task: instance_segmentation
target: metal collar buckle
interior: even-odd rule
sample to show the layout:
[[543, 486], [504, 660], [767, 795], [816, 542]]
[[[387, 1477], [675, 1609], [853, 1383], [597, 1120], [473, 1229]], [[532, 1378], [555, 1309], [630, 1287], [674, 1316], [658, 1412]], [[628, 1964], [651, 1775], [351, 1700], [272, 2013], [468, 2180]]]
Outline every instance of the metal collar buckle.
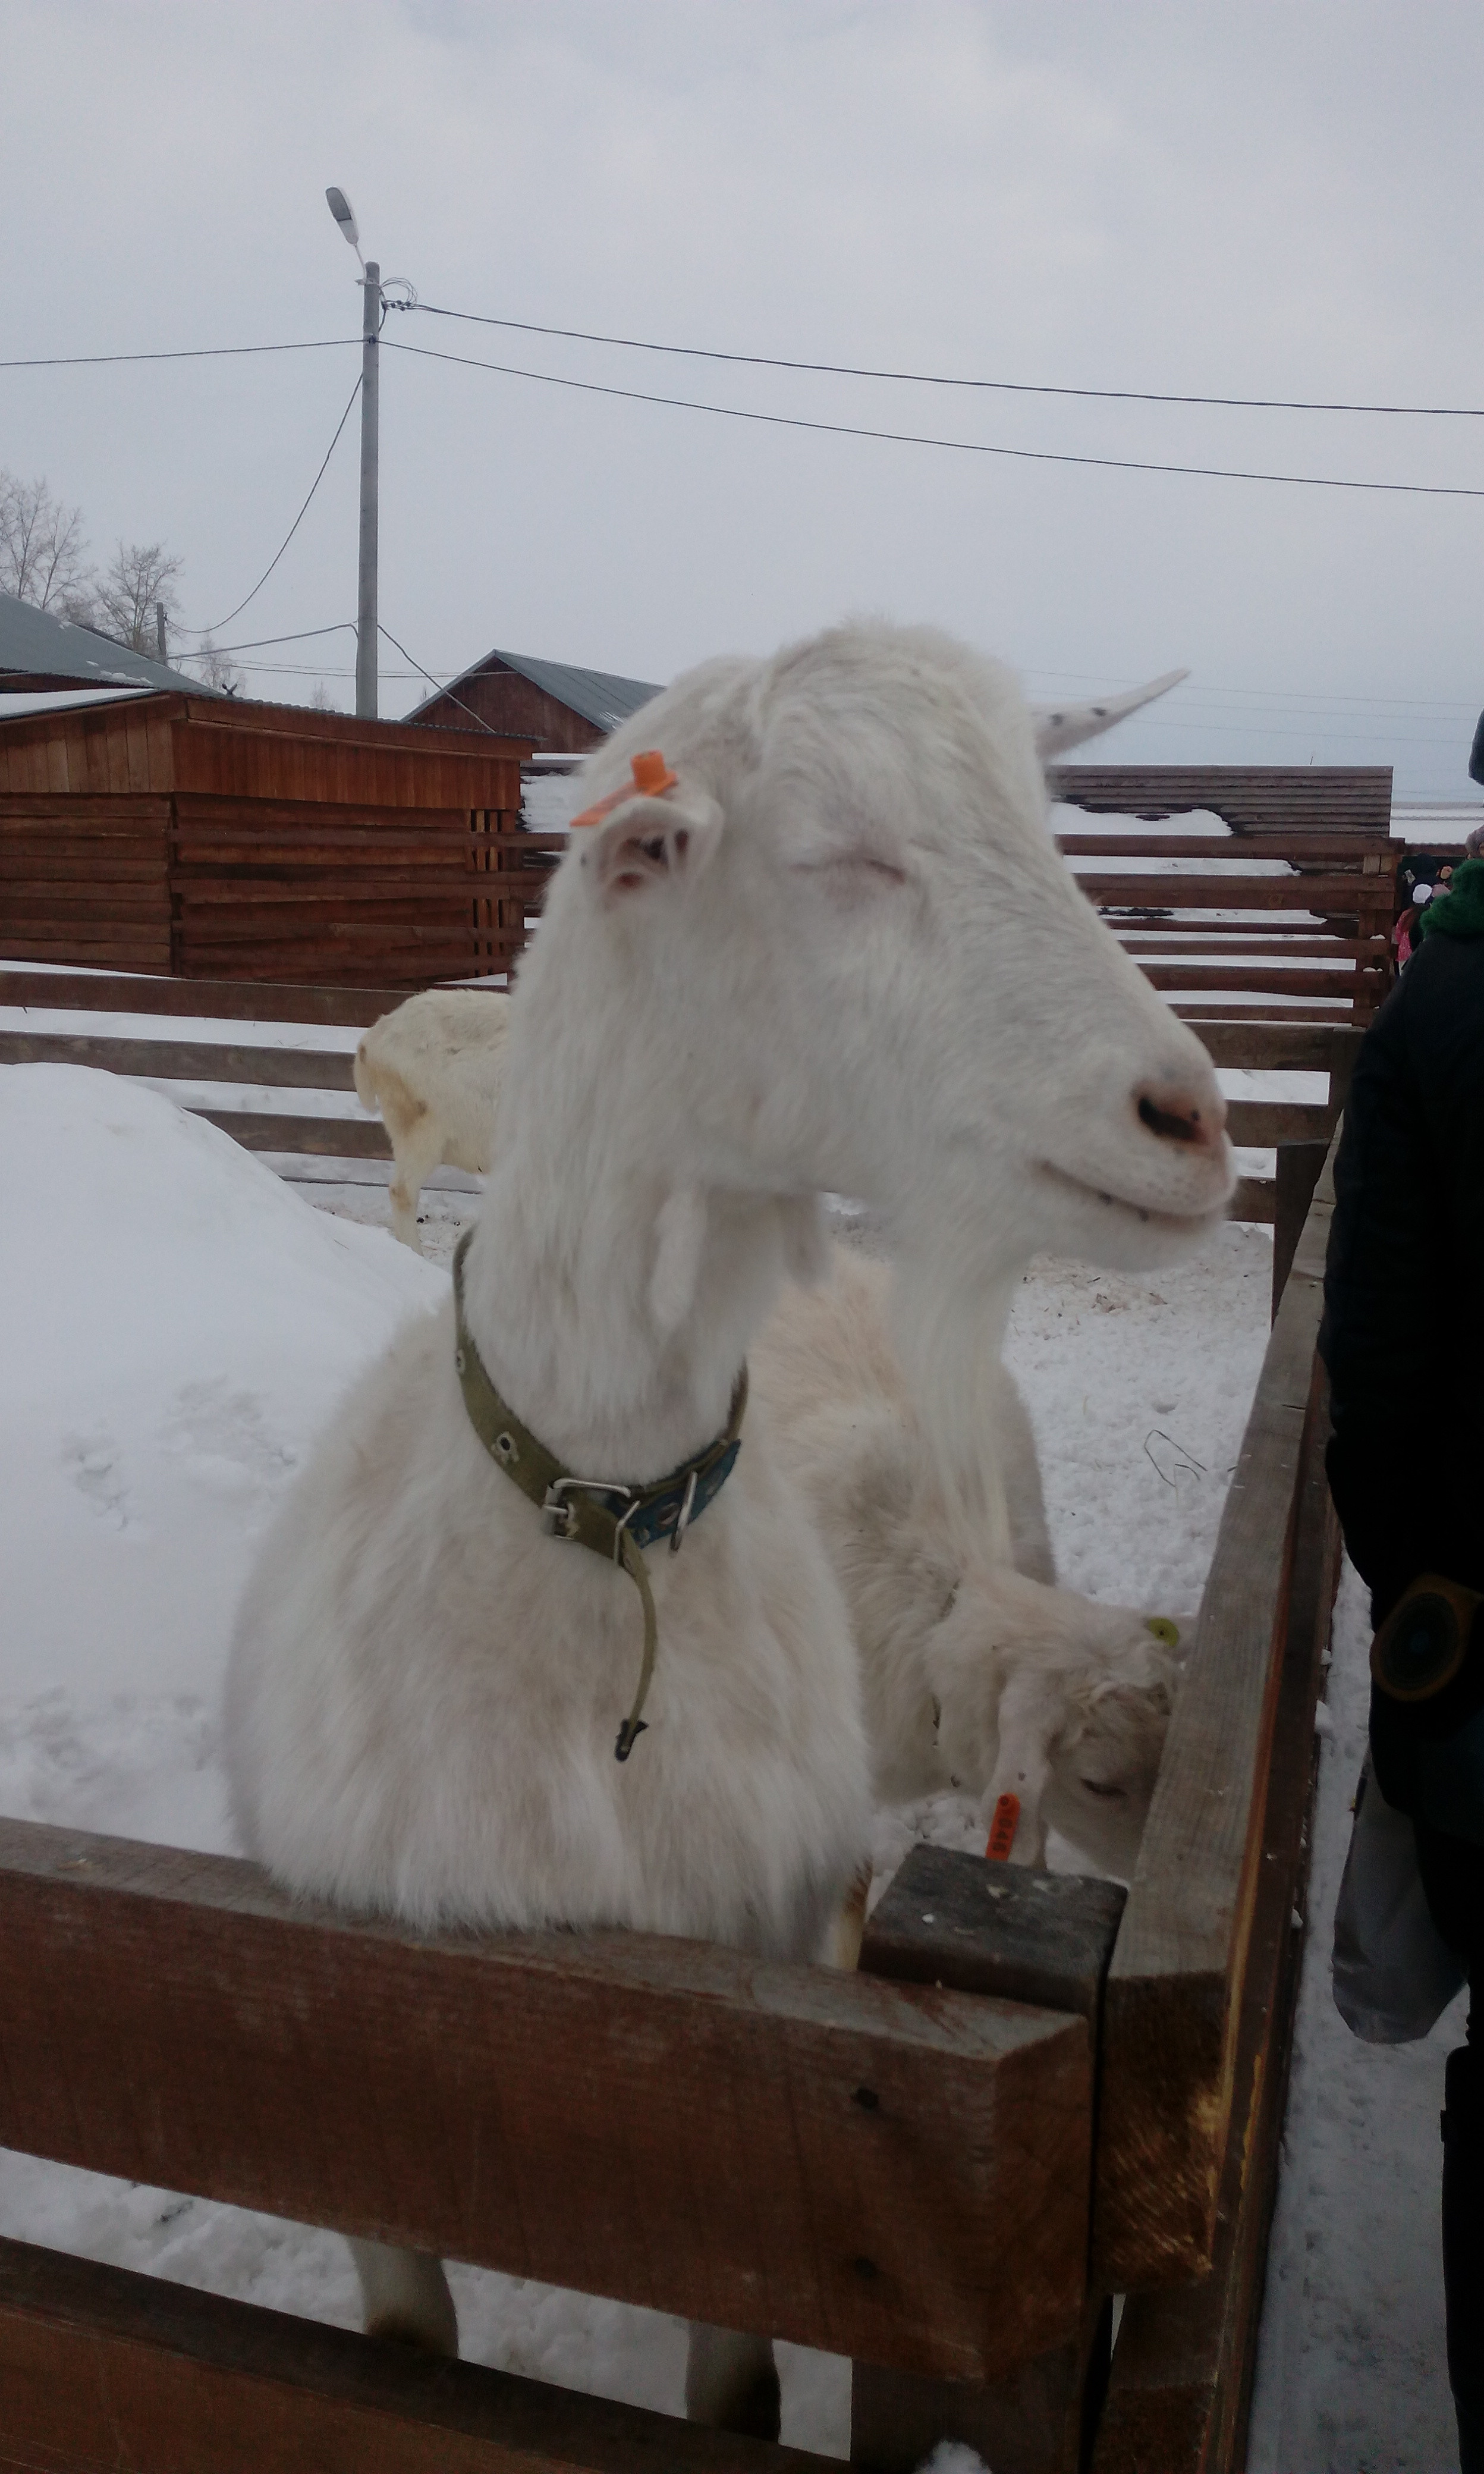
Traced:
[[572, 1490], [598, 1495], [615, 1495], [626, 1499], [627, 1509], [616, 1522], [613, 1561], [620, 1561], [623, 1531], [639, 1506], [640, 1498], [637, 1491], [621, 1482], [600, 1481], [565, 1475], [549, 1484], [542, 1505], [543, 1531], [549, 1536], [569, 1540], [573, 1535], [574, 1508], [565, 1498]]

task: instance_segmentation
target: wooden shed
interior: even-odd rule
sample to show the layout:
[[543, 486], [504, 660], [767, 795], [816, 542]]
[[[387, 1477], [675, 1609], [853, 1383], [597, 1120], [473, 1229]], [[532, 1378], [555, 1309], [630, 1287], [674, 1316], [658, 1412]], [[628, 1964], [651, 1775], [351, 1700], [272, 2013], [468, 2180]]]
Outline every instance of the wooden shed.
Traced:
[[569, 664], [557, 663], [495, 649], [415, 710], [409, 719], [468, 728], [481, 723], [491, 730], [529, 738], [545, 753], [585, 754], [661, 691], [656, 685]]
[[474, 730], [386, 722], [204, 694], [158, 693], [126, 701], [0, 720], [0, 953], [8, 958], [193, 977], [413, 986], [443, 978], [501, 971], [524, 938], [524, 921], [495, 885], [518, 830], [521, 764], [531, 742]]

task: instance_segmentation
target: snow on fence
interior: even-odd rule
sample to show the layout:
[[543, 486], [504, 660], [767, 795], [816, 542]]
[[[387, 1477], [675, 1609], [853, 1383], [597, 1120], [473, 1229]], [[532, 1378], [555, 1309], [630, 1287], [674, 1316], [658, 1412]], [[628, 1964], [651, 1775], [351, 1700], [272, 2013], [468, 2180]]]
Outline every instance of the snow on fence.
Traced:
[[[284, 1898], [253, 1865], [19, 1822], [0, 1822], [0, 2143], [38, 2155], [852, 2355], [852, 2463], [899, 2474], [944, 2435], [974, 2443], [998, 2474], [1217, 2474], [1239, 2464], [1284, 2092], [1312, 1769], [1313, 1713], [1338, 1563], [1323, 1469], [1325, 1402], [1314, 1348], [1329, 1197], [1323, 1185], [1308, 1215], [1257, 1386], [1130, 1893], [916, 1849], [876, 1911], [854, 1977], [642, 1934], [431, 1935]], [[0, 2242], [0, 2463], [175, 2474], [282, 2466], [484, 2474], [637, 2474], [642, 2467], [800, 2473], [826, 2461], [467, 2365], [436, 2365], [353, 2336], [32, 2246]], [[1109, 2364], [1110, 2296], [1129, 2296]]]

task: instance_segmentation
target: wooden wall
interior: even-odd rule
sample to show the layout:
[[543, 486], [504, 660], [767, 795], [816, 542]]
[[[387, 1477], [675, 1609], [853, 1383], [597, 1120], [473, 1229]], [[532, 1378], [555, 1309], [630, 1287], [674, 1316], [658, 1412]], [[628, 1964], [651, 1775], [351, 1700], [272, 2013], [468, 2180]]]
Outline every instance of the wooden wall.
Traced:
[[585, 753], [601, 742], [608, 733], [560, 702], [554, 695], [515, 671], [495, 667], [458, 684], [458, 702], [448, 693], [425, 707], [426, 719], [453, 727], [471, 728], [474, 715], [493, 731], [530, 740], [543, 752]]
[[525, 939], [524, 909], [494, 882], [510, 872], [501, 847], [517, 839], [522, 741], [180, 694], [0, 723], [0, 952], [10, 958], [200, 977], [407, 986], [505, 967]]

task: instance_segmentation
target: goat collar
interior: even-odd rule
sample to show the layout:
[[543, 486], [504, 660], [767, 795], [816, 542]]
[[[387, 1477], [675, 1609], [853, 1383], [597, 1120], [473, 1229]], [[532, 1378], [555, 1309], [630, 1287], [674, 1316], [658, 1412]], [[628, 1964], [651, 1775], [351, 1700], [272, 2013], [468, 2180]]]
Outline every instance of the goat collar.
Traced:
[[689, 1523], [713, 1500], [736, 1463], [748, 1393], [746, 1366], [737, 1374], [726, 1431], [668, 1475], [644, 1486], [579, 1477], [565, 1468], [503, 1401], [484, 1367], [465, 1320], [463, 1284], [465, 1259], [473, 1232], [470, 1228], [457, 1242], [453, 1269], [456, 1324], [455, 1366], [470, 1423], [491, 1459], [542, 1512], [548, 1536], [582, 1544], [627, 1570], [639, 1591], [644, 1614], [644, 1641], [640, 1677], [633, 1708], [619, 1728], [614, 1758], [625, 1762], [644, 1726], [641, 1714], [652, 1675], [658, 1642], [658, 1623], [648, 1573], [640, 1550], [668, 1537], [671, 1552], [678, 1551]]

